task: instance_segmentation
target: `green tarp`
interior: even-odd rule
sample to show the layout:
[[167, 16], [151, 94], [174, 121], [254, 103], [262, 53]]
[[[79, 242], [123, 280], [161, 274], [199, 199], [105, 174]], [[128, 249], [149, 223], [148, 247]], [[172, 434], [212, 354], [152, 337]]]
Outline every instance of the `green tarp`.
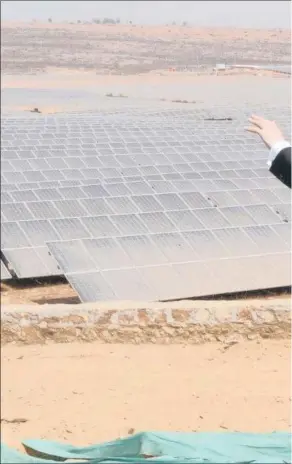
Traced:
[[236, 432], [232, 433], [227, 432], [211, 433], [150, 432], [137, 434], [126, 438], [100, 444], [83, 447], [77, 447], [63, 443], [44, 440], [27, 440], [22, 443], [30, 453], [34, 452], [46, 459], [37, 458], [29, 455], [20, 453], [2, 444], [1, 449], [1, 463], [5, 464], [18, 463], [48, 463], [64, 461], [68, 459], [75, 459], [76, 464], [83, 459], [90, 460], [90, 464], [104, 463], [111, 464], [118, 463], [181, 464], [192, 464], [241, 463], [266, 464], [271, 463], [278, 464], [291, 462], [291, 434], [283, 432], [257, 434]]

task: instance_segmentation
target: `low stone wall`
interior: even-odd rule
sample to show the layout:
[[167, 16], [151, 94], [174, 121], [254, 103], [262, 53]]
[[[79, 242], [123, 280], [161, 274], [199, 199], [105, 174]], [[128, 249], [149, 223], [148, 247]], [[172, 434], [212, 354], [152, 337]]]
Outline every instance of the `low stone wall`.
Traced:
[[160, 344], [179, 343], [199, 344], [206, 342], [218, 341], [227, 343], [246, 339], [275, 338], [290, 338], [291, 332], [291, 308], [289, 299], [272, 299], [270, 300], [228, 301], [184, 301], [172, 303], [138, 303], [132, 302], [66, 305], [45, 305], [41, 306], [31, 305], [3, 305], [1, 309], [2, 319], [1, 329], [2, 345], [10, 343], [19, 344], [33, 344], [57, 342], [64, 343], [76, 341], [85, 342], [98, 341], [102, 343], [156, 343]]

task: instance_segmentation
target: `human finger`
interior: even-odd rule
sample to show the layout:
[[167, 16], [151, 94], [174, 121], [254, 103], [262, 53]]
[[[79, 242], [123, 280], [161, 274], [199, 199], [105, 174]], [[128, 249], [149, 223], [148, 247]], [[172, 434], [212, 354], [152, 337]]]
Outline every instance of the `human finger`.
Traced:
[[261, 129], [261, 128], [254, 125], [252, 126], [246, 127], [245, 130], [252, 133], [256, 133], [260, 135], [262, 130]]
[[265, 121], [265, 118], [261, 117], [263, 116], [259, 116], [254, 114], [253, 114], [252, 113], [251, 118], [258, 121]]
[[254, 125], [260, 128], [263, 128], [263, 120], [261, 119], [256, 118], [252, 117], [247, 120]]
[[263, 124], [266, 122], [269, 122], [269, 120], [265, 118], [261, 117], [263, 116], [259, 116], [256, 114], [252, 114], [250, 118], [251, 119], [254, 121], [256, 121]]

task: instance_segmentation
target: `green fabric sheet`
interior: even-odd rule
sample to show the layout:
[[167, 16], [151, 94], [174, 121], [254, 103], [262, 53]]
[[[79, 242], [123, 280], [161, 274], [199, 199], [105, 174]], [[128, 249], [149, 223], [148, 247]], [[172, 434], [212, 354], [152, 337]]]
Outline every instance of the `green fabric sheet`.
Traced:
[[194, 463], [207, 464], [235, 463], [240, 464], [246, 463], [261, 464], [282, 464], [291, 462], [291, 434], [283, 432], [266, 433], [258, 434], [234, 432], [204, 433], [156, 432], [140, 433], [126, 438], [84, 447], [77, 447], [72, 445], [45, 440], [24, 440], [23, 445], [30, 454], [34, 453], [47, 459], [33, 457], [27, 454], [19, 453], [2, 444], [1, 449], [1, 460], [2, 464], [21, 463], [50, 463], [64, 461], [68, 459], [74, 459], [77, 464], [81, 460], [89, 460], [91, 464], [104, 463], [111, 464], [128, 463], [175, 464], [190, 464]]

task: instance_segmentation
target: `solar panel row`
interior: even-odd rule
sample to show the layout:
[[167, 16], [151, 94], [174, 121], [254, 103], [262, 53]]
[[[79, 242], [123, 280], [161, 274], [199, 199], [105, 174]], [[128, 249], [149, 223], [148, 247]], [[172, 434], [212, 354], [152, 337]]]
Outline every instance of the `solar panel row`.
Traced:
[[[220, 108], [214, 111], [164, 110], [145, 111], [133, 109], [122, 114], [118, 112], [93, 114], [20, 118], [4, 118], [2, 133], [2, 213], [2, 252], [18, 277], [32, 277], [64, 273], [84, 301], [128, 298], [167, 299], [286, 285], [290, 241], [291, 195], [268, 171], [265, 165], [266, 151], [251, 137], [243, 133], [240, 122], [246, 110], [228, 111], [237, 121], [204, 121], [209, 117], [226, 115], [226, 109]], [[279, 263], [277, 276], [274, 271], [265, 280], [263, 270], [270, 263]], [[286, 109], [280, 113], [288, 128], [289, 115]], [[232, 266], [239, 271], [229, 276]], [[256, 268], [262, 277], [254, 276]]]

